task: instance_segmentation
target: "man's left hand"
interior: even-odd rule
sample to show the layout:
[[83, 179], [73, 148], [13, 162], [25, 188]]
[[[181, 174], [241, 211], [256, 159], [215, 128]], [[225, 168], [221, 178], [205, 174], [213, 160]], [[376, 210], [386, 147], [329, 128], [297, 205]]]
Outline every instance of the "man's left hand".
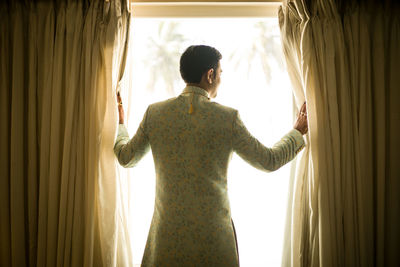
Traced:
[[300, 110], [300, 112], [294, 126], [295, 130], [296, 129], [303, 135], [307, 133], [308, 131], [308, 127], [307, 112], [306, 103], [305, 101]]

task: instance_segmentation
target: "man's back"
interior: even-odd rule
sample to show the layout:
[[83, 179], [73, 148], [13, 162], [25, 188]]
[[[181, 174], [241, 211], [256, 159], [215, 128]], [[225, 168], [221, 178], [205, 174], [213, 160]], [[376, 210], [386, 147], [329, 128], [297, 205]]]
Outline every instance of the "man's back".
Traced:
[[[209, 101], [207, 93], [202, 89], [195, 87], [187, 87], [183, 93], [178, 97], [149, 106], [143, 125], [144, 132], [150, 144], [155, 164], [157, 178], [156, 185], [156, 196], [153, 219], [143, 259], [142, 266], [238, 266], [235, 238], [231, 223], [231, 217], [227, 191], [227, 167], [233, 149], [231, 144], [234, 110]], [[188, 113], [191, 105], [193, 111]]]
[[271, 149], [264, 146], [247, 131], [240, 119], [236, 110], [209, 101], [207, 92], [199, 87], [187, 86], [181, 95], [176, 98], [150, 105], [135, 136], [129, 141], [126, 130], [120, 130], [115, 147], [115, 152], [121, 164], [127, 167], [134, 166], [147, 151], [151, 147], [156, 169], [156, 197], [153, 218], [141, 266], [238, 266], [238, 257], [227, 191], [227, 168], [233, 151], [237, 152], [241, 157], [257, 168], [267, 171], [279, 168], [294, 157], [303, 144], [302, 135], [294, 129]]
[[[179, 97], [151, 105], [148, 111], [144, 130], [151, 146], [157, 174], [157, 196], [162, 201], [169, 201], [169, 197], [186, 201], [192, 201], [194, 206], [200, 205], [203, 198], [214, 197], [226, 198], [226, 188], [227, 168], [232, 152], [232, 139], [233, 121], [236, 110], [208, 101], [206, 92], [200, 88], [188, 87]], [[190, 105], [193, 105], [193, 112], [189, 113]], [[165, 188], [171, 189], [165, 192]]]

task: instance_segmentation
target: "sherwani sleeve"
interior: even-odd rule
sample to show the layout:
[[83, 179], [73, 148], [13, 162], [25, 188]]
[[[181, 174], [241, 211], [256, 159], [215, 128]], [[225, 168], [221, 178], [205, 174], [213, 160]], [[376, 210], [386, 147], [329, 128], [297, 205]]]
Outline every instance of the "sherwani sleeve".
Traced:
[[288, 133], [278, 142], [271, 148], [266, 147], [250, 134], [241, 120], [237, 110], [233, 120], [233, 127], [232, 131], [233, 135], [232, 142], [233, 150], [242, 158], [254, 167], [264, 171], [273, 171], [278, 169], [293, 159], [304, 146], [304, 141], [302, 135], [298, 130], [294, 129]]
[[118, 129], [118, 133], [117, 138], [115, 142], [114, 148], [114, 152], [120, 164], [124, 167], [134, 167], [140, 160], [149, 150], [150, 148], [148, 136], [146, 134], [145, 127], [147, 114], [148, 112], [146, 111], [145, 115], [135, 135], [130, 139], [126, 128], [124, 124], [119, 124]]

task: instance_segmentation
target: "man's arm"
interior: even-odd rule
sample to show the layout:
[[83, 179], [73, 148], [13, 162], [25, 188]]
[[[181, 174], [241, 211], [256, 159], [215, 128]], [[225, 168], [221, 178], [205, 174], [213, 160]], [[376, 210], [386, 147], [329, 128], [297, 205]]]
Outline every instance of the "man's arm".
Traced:
[[265, 171], [273, 171], [278, 169], [293, 159], [304, 146], [304, 141], [301, 132], [295, 129], [292, 130], [271, 148], [266, 147], [262, 144], [254, 137], [251, 135], [244, 125], [239, 116], [238, 112], [235, 113], [233, 124], [233, 150], [241, 157], [255, 168]]
[[147, 114], [147, 110], [143, 119], [136, 133], [132, 139], [130, 139], [126, 128], [124, 124], [119, 124], [118, 129], [118, 135], [114, 147], [114, 152], [117, 157], [120, 164], [124, 167], [134, 167], [140, 160], [149, 150], [150, 146], [148, 137], [145, 132], [145, 126]]
[[120, 164], [124, 167], [134, 167], [140, 160], [149, 150], [150, 147], [148, 139], [141, 128], [139, 127], [134, 137], [129, 140], [129, 136], [126, 128], [124, 124], [119, 124], [118, 129], [118, 135], [114, 147], [114, 152]]

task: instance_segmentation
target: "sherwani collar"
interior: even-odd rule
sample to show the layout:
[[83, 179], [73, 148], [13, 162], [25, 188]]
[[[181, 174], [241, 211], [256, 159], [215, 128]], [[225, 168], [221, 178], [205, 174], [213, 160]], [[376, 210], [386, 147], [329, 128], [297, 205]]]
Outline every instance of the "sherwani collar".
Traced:
[[182, 93], [182, 94], [191, 93], [198, 94], [203, 96], [209, 99], [210, 99], [209, 96], [208, 92], [204, 89], [196, 86], [186, 86]]

